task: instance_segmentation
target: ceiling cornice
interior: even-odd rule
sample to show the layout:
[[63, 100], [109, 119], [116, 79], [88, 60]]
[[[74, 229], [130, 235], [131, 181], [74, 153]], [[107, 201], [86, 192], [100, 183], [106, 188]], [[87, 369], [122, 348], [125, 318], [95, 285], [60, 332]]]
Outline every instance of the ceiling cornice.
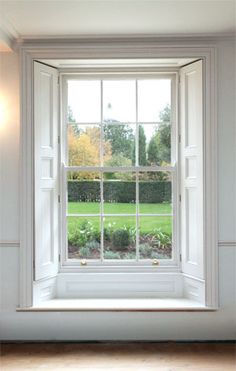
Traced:
[[141, 44], [147, 47], [153, 45], [174, 45], [178, 44], [191, 46], [193, 43], [200, 46], [204, 45], [215, 46], [220, 42], [225, 41], [232, 41], [236, 40], [236, 33], [229, 34], [209, 34], [167, 35], [155, 35], [151, 34], [140, 35], [136, 34], [130, 35], [94, 35], [67, 37], [59, 37], [54, 38], [50, 37], [36, 38], [37, 37], [27, 38], [18, 38], [13, 45], [15, 50], [21, 49], [51, 47], [59, 46], [64, 48], [75, 47], [85, 47], [89, 48], [98, 47], [102, 47], [107, 44], [111, 44], [115, 47], [121, 45], [128, 47], [132, 44], [137, 46]]
[[199, 40], [206, 39], [218, 40], [223, 39], [232, 39], [236, 37], [236, 32], [229, 33], [191, 33], [185, 34], [181, 33], [169, 34], [114, 34], [76, 35], [47, 35], [43, 36], [37, 35], [22, 35], [14, 40], [18, 43], [31, 43], [33, 42], [38, 43], [68, 41], [68, 42], [83, 41], [93, 41], [97, 40], [101, 41], [112, 40], [120, 41], [131, 40], [147, 40], [151, 41], [171, 39], [180, 39], [182, 40], [199, 39]]
[[14, 41], [1, 27], [0, 29], [0, 43], [3, 44], [4, 48], [4, 51], [11, 51], [13, 49], [14, 45]]

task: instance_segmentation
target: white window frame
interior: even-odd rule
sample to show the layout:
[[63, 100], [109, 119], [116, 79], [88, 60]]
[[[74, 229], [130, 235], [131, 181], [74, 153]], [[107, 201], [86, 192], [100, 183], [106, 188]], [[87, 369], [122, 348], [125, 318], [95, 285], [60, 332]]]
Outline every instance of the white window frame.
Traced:
[[[173, 223], [172, 232], [172, 259], [158, 259], [159, 268], [165, 266], [176, 269], [180, 268], [179, 237], [179, 220], [178, 216], [179, 212], [178, 192], [180, 187], [179, 183], [178, 168], [178, 122], [177, 118], [178, 114], [177, 110], [178, 94], [178, 80], [179, 76], [178, 71], [161, 72], [157, 70], [148, 71], [148, 68], [143, 68], [140, 72], [136, 71], [121, 69], [117, 69], [116, 73], [110, 72], [108, 66], [106, 73], [99, 73], [99, 70], [89, 73], [77, 72], [77, 74], [66, 73], [61, 73], [61, 105], [62, 109], [61, 126], [61, 166], [62, 170], [61, 179], [61, 216], [62, 234], [60, 272], [66, 271], [69, 272], [69, 267], [79, 267], [78, 272], [87, 270], [92, 271], [94, 267], [100, 268], [113, 267], [117, 270], [122, 267], [130, 268], [130, 272], [139, 267], [148, 267], [152, 266], [152, 259], [145, 259], [137, 261], [123, 260], [106, 260], [102, 262], [98, 260], [94, 260], [90, 259], [86, 260], [86, 268], [83, 264], [84, 259], [72, 260], [68, 260], [67, 231], [66, 219], [67, 209], [66, 211], [67, 200], [66, 177], [67, 171], [96, 171], [109, 172], [120, 171], [120, 169], [115, 167], [106, 167], [102, 166], [92, 167], [65, 166], [68, 148], [67, 147], [67, 86], [68, 81], [96, 79], [104, 81], [107, 80], [124, 80], [131, 79], [135, 80], [148, 79], [167, 79], [171, 81], [171, 165], [166, 167], [162, 166], [143, 166], [122, 167], [122, 171], [126, 172], [141, 171], [167, 171], [171, 173], [172, 181], [172, 219]], [[136, 230], [136, 248], [137, 250], [138, 232]], [[136, 131], [139, 121], [130, 123], [136, 125]], [[136, 147], [136, 162], [137, 160], [138, 147]], [[102, 121], [92, 124], [96, 125], [100, 125]], [[136, 133], [136, 146], [138, 141]], [[136, 112], [137, 110], [137, 98], [136, 100]], [[137, 209], [135, 215], [137, 216]], [[117, 216], [124, 216], [122, 214]], [[157, 122], [152, 124], [158, 124]], [[153, 216], [159, 216], [154, 214]]]
[[202, 40], [177, 39], [173, 41], [169, 39], [129, 39], [86, 40], [66, 42], [62, 41], [52, 42], [27, 42], [19, 46], [21, 59], [21, 207], [20, 224], [21, 236], [20, 240], [21, 248], [20, 257], [21, 261], [20, 268], [20, 307], [31, 307], [33, 303], [33, 267], [34, 245], [34, 210], [33, 206], [34, 194], [33, 128], [33, 61], [43, 59], [57, 59], [124, 58], [196, 58], [203, 59], [204, 91], [204, 113], [204, 191], [205, 198], [204, 209], [204, 221], [205, 225], [204, 238], [205, 254], [206, 306], [217, 309], [218, 303], [218, 266], [217, 221], [217, 135], [216, 104], [216, 47], [212, 41], [202, 42]]

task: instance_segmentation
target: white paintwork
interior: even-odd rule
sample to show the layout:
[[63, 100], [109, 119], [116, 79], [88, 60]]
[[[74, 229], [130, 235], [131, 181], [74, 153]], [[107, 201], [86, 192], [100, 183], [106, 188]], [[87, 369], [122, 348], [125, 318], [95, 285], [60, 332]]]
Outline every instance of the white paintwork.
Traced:
[[[216, 307], [218, 302], [218, 296], [217, 233], [216, 174], [216, 157], [215, 159], [217, 124], [215, 112], [216, 108], [215, 94], [216, 90], [215, 77], [216, 72], [215, 65], [215, 48], [197, 44], [197, 48], [193, 47], [193, 42], [183, 45], [177, 43], [174, 47], [167, 39], [166, 44], [160, 43], [152, 39], [148, 43], [141, 40], [135, 43], [126, 39], [118, 42], [106, 40], [96, 40], [92, 41], [88, 44], [81, 42], [54, 44], [47, 43], [34, 45], [28, 44], [22, 47], [21, 51], [23, 68], [22, 81], [23, 90], [22, 121], [23, 134], [22, 138], [28, 138], [27, 146], [22, 145], [23, 156], [22, 160], [23, 182], [22, 188], [23, 192], [22, 201], [24, 207], [22, 210], [22, 246], [23, 244], [21, 263], [21, 303], [22, 307], [32, 306], [32, 260], [34, 241], [33, 232], [33, 228], [27, 228], [24, 226], [30, 226], [34, 217], [32, 207], [32, 202], [33, 192], [32, 188], [33, 170], [33, 164], [26, 164], [32, 155], [32, 151], [30, 137], [32, 134], [31, 115], [33, 114], [31, 102], [32, 98], [32, 92], [30, 87], [32, 63], [33, 59], [58, 58], [91, 58], [112, 58], [131, 57], [143, 58], [148, 56], [164, 58], [169, 58], [178, 56], [182, 58], [204, 58], [205, 75], [205, 103], [204, 107], [206, 117], [204, 131], [204, 137], [207, 150], [205, 156], [205, 166], [207, 170], [205, 175], [206, 191], [206, 196], [204, 220], [206, 228], [205, 238], [207, 240], [205, 252], [206, 267], [206, 304], [210, 307]], [[25, 186], [26, 181], [28, 189], [27, 194], [24, 194]], [[29, 198], [29, 191], [31, 195]]]
[[183, 277], [183, 297], [196, 302], [201, 303], [201, 305], [205, 305], [205, 292], [206, 294], [205, 285], [205, 281], [200, 279], [196, 279], [196, 277], [189, 276], [184, 274]]
[[113, 312], [74, 312], [20, 313], [15, 312], [19, 301], [18, 293], [19, 261], [19, 248], [6, 247], [0, 249], [0, 285], [1, 293], [0, 338], [7, 340], [47, 340], [51, 341], [70, 340], [166, 340], [235, 340], [236, 280], [235, 266], [236, 262], [236, 247], [220, 248], [220, 310], [208, 313], [204, 312], [177, 313], [173, 312], [166, 313], [160, 312], [156, 313], [126, 312], [119, 313]]
[[[197, 310], [206, 309], [203, 305], [195, 301], [183, 298], [175, 299], [155, 299], [151, 298], [145, 299], [126, 298], [112, 299], [101, 298], [101, 299], [58, 299], [54, 299], [43, 302], [31, 308], [25, 309], [28, 311], [32, 311], [32, 312], [40, 310], [43, 311], [70, 311], [74, 310], [79, 311], [143, 311], [177, 310]], [[20, 309], [19, 311], [24, 311], [24, 309]]]
[[204, 222], [203, 203], [205, 196], [205, 190], [203, 191], [203, 135], [205, 136], [205, 131], [203, 131], [203, 88], [202, 61], [198, 61], [180, 69], [180, 95], [181, 103], [180, 115], [181, 137], [181, 142], [180, 146], [181, 150], [181, 234], [182, 256], [182, 266], [183, 272], [201, 279], [205, 278], [203, 262], [204, 246], [204, 231], [206, 220]]
[[36, 281], [34, 281], [33, 288], [33, 305], [36, 306], [43, 302], [44, 301], [54, 299], [56, 296], [56, 286], [57, 278], [56, 276], [54, 277], [48, 278], [44, 280]]
[[[220, 52], [218, 62], [218, 67], [221, 72], [219, 76], [218, 101], [218, 109], [217, 114], [219, 122], [220, 122], [218, 134], [219, 147], [218, 164], [219, 171], [218, 175], [219, 199], [219, 240], [226, 241], [236, 241], [236, 156], [236, 100], [236, 68], [236, 52], [229, 41], [220, 43]], [[229, 63], [232, 64], [233, 68], [229, 68]]]
[[[173, 246], [171, 259], [164, 259], [159, 261], [160, 267], [167, 266], [176, 269], [179, 265], [178, 241], [176, 216], [178, 213], [177, 201], [178, 197], [177, 180], [177, 167], [175, 166], [178, 156], [176, 149], [176, 142], [178, 135], [178, 129], [176, 124], [177, 98], [177, 83], [178, 73], [170, 70], [161, 72], [154, 69], [149, 73], [150, 66], [153, 62], [159, 64], [158, 59], [145, 59], [145, 66], [142, 67], [142, 60], [128, 60], [131, 67], [136, 61], [136, 65], [141, 69], [138, 73], [135, 68], [131, 68], [129, 72], [126, 72], [126, 68], [121, 66], [126, 65], [126, 59], [120, 60], [120, 64], [115, 74], [108, 69], [117, 63], [117, 59], [113, 60], [107, 60], [106, 67], [103, 72], [100, 72], [96, 60], [87, 60], [87, 64], [94, 64], [95, 70], [89, 74], [81, 72], [80, 74], [72, 74], [69, 67], [63, 71], [61, 81], [61, 105], [62, 109], [61, 132], [61, 160], [62, 164], [61, 169], [62, 175], [61, 198], [62, 210], [61, 214], [62, 228], [61, 261], [61, 268], [78, 267], [78, 272], [85, 271], [78, 259], [72, 260], [68, 258], [67, 217], [70, 216], [88, 216], [107, 217], [113, 214], [106, 214], [102, 208], [98, 214], [68, 214], [67, 209], [67, 186], [68, 172], [77, 171], [119, 172], [119, 167], [112, 167], [104, 166], [102, 161], [100, 167], [82, 166], [65, 166], [68, 162], [67, 155], [68, 151], [67, 134], [67, 116], [64, 112], [68, 112], [68, 81], [72, 80], [77, 81], [87, 79], [99, 79], [101, 84], [101, 114], [100, 121], [96, 123], [101, 129], [103, 133], [103, 106], [102, 102], [103, 92], [103, 80], [110, 79], [131, 79], [135, 80], [136, 107], [135, 108], [136, 115], [135, 120], [132, 124], [135, 128], [136, 156], [136, 165], [121, 168], [123, 172], [132, 172], [136, 173], [136, 210], [134, 214], [128, 215], [135, 217], [136, 223], [136, 261], [125, 260], [104, 260], [103, 253], [104, 244], [103, 241], [103, 217], [100, 219], [101, 235], [101, 248], [99, 260], [87, 260], [90, 271], [93, 266], [115, 267], [117, 272], [118, 266], [124, 266], [132, 272], [134, 267], [145, 267], [153, 269], [151, 260], [139, 260], [139, 221], [138, 200], [139, 196], [138, 173], [141, 171], [167, 171], [171, 173], [172, 178], [173, 200], [173, 214], [161, 214], [168, 216], [173, 216], [173, 232], [172, 236]], [[138, 91], [137, 82], [139, 78], [143, 78], [143, 74], [148, 79], [169, 79], [171, 82], [171, 105], [172, 109], [171, 126], [172, 153], [171, 166], [138, 166], [139, 161], [138, 156], [139, 151], [138, 129], [140, 121], [138, 121]], [[173, 59], [173, 65], [181, 64], [181, 61], [192, 61], [193, 59], [181, 58], [183, 59]], [[100, 186], [100, 199], [103, 200], [103, 179]], [[100, 158], [103, 159], [104, 150], [102, 144], [100, 146]], [[42, 60], [49, 64], [51, 60]], [[80, 63], [86, 67], [82, 59]], [[120, 214], [120, 216], [126, 217], [126, 214]], [[142, 214], [144, 216], [152, 215], [150, 214]], [[159, 61], [167, 61], [167, 59], [163, 59]], [[152, 214], [153, 216], [158, 216], [158, 214]], [[87, 123], [82, 123], [82, 125], [87, 125]], [[149, 121], [144, 123], [151, 124]], [[172, 61], [171, 57], [168, 61]], [[58, 65], [60, 65], [59, 59]]]
[[233, 0], [222, 0], [200, 1], [196, 0], [186, 1], [179, 0], [165, 1], [133, 0], [121, 1], [117, 0], [105, 1], [100, 0], [86, 1], [67, 1], [65, 0], [57, 1], [55, 7], [55, 1], [31, 1], [1, 1], [2, 21], [3, 26], [15, 37], [45, 37], [62, 35], [65, 36], [79, 35], [150, 34], [185, 34], [187, 35], [195, 33], [226, 33], [235, 31], [235, 4]]
[[183, 281], [181, 273], [160, 273], [151, 272], [147, 273], [143, 272], [125, 273], [118, 272], [102, 273], [88, 273], [70, 273], [58, 274], [57, 279], [57, 283], [56, 298], [68, 298], [66, 299], [79, 298], [132, 298], [179, 298], [183, 297]]
[[80, 59], [76, 59], [68, 60], [70, 59], [62, 60], [48, 59], [42, 60], [42, 62], [60, 69], [69, 68], [98, 68], [96, 69], [103, 68], [113, 68], [136, 67], [146, 68], [155, 67], [153, 68], [162, 67], [178, 67], [186, 65], [194, 61], [194, 58], [180, 58], [162, 59], [158, 58], [158, 59], [153, 58], [152, 60], [148, 59], [126, 59], [128, 60], [110, 59], [105, 60], [99, 59], [92, 60]]
[[49, 67], [34, 61], [34, 143], [35, 179], [34, 183], [35, 191], [34, 195], [35, 205], [35, 224], [34, 228], [35, 232], [35, 280], [38, 280], [55, 275], [58, 270], [58, 252], [59, 240], [58, 236], [59, 232], [58, 221], [58, 86], [57, 81], [58, 77], [58, 73], [55, 68]]
[[[4, 198], [5, 206], [11, 202], [11, 207], [0, 208], [1, 220], [5, 219], [14, 221], [3, 230], [7, 235], [5, 239], [6, 247], [2, 245], [0, 249], [0, 305], [1, 309], [0, 324], [0, 339], [15, 340], [141, 340], [225, 340], [235, 339], [236, 285], [235, 268], [236, 264], [235, 223], [235, 174], [231, 159], [236, 158], [235, 129], [234, 121], [236, 100], [234, 80], [235, 76], [235, 47], [233, 41], [213, 42], [218, 45], [217, 61], [218, 65], [218, 98], [219, 146], [218, 165], [219, 191], [218, 195], [219, 203], [219, 237], [220, 241], [219, 254], [219, 291], [220, 309], [213, 313], [85, 313], [16, 313], [15, 309], [19, 302], [19, 255], [23, 248], [9, 246], [7, 241], [19, 241], [19, 234], [17, 223], [19, 216], [19, 208], [17, 200], [19, 196], [19, 184], [17, 180], [8, 183], [0, 177], [1, 186], [5, 185]], [[3, 170], [17, 178], [19, 167], [19, 143], [17, 139], [19, 134], [19, 118], [15, 119], [14, 112], [11, 107], [11, 125], [7, 126], [7, 130], [3, 137], [1, 132], [1, 157], [3, 153], [2, 143], [6, 143], [4, 150], [4, 155], [7, 160], [3, 162]], [[10, 101], [14, 103], [14, 109], [18, 110], [18, 81], [19, 77], [17, 55], [12, 53], [5, 53], [0, 56], [2, 69], [1, 77], [4, 77], [5, 87], [9, 87], [8, 93]], [[9, 168], [9, 159], [11, 159], [11, 165]], [[1, 82], [1, 91], [3, 86]], [[14, 82], [13, 86], [10, 81]]]

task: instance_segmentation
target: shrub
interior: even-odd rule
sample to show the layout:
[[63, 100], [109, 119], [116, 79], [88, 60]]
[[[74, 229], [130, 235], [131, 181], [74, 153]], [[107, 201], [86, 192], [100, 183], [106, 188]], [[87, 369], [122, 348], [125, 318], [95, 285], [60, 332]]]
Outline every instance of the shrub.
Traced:
[[152, 252], [151, 255], [151, 259], [164, 259], [167, 257], [165, 255], [160, 253], [154, 252]]
[[116, 223], [114, 222], [110, 223], [109, 222], [106, 226], [105, 228], [104, 226], [104, 240], [109, 241], [111, 241], [111, 237], [115, 227]]
[[171, 237], [167, 233], [163, 232], [159, 229], [154, 229], [153, 234], [154, 239], [154, 243], [158, 245], [159, 247], [164, 248], [166, 246], [172, 245], [171, 244]]
[[100, 248], [100, 243], [98, 241], [94, 240], [87, 242], [85, 246], [85, 247], [90, 249], [91, 250], [99, 250]]
[[135, 227], [127, 226], [129, 227], [125, 226], [124, 225], [124, 230], [126, 230], [128, 232], [130, 240], [130, 242], [135, 243], [136, 237], [136, 229]]
[[151, 246], [158, 247], [163, 249], [166, 247], [170, 246], [172, 242], [171, 236], [165, 232], [161, 231], [161, 229], [159, 228], [157, 228], [152, 231], [153, 232], [147, 233], [143, 233], [141, 232], [140, 234], [144, 241], [148, 240], [148, 241]]
[[82, 258], [87, 258], [91, 256], [91, 252], [89, 247], [88, 246], [84, 246], [79, 248], [79, 253]]
[[133, 251], [134, 252], [129, 252], [124, 255], [123, 259], [128, 259], [126, 260], [135, 259], [136, 255], [137, 254]]
[[70, 244], [74, 246], [85, 246], [88, 241], [93, 241], [91, 240], [99, 241], [100, 239], [100, 235], [98, 231], [96, 230], [91, 222], [85, 219], [82, 223], [75, 228], [73, 230], [70, 234], [69, 232], [69, 237], [68, 239]]
[[128, 246], [129, 246], [130, 242], [130, 235], [128, 230], [126, 229], [118, 229], [114, 231], [112, 235], [112, 243], [114, 247], [118, 247], [121, 249], [122, 247], [122, 249]]
[[151, 255], [153, 248], [149, 243], [144, 243], [139, 245], [139, 250], [140, 254], [142, 257], [143, 258], [150, 258], [151, 256]]
[[120, 252], [116, 252], [108, 250], [109, 251], [105, 251], [104, 254], [104, 258], [107, 259], [120, 259], [121, 257], [119, 253]]

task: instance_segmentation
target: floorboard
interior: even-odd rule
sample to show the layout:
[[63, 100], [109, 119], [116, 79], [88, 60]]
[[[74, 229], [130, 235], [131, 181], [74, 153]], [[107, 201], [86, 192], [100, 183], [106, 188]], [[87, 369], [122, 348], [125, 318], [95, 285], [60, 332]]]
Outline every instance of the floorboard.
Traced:
[[176, 343], [169, 342], [165, 343], [37, 343], [1, 344], [0, 370], [48, 370], [58, 371], [62, 370], [97, 371], [105, 370], [108, 371], [128, 371], [132, 370], [139, 371], [178, 371], [182, 370], [189, 371], [236, 371], [236, 346], [232, 343]]

